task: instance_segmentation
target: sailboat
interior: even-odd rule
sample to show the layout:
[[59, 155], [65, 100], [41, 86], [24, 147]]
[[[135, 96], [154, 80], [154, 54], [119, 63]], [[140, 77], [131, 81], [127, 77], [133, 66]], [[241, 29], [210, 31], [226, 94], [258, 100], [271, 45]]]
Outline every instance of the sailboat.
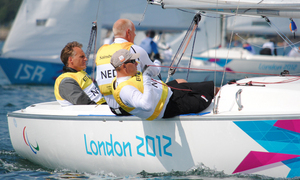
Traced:
[[[93, 22], [96, 22], [97, 27], [96, 52], [102, 42], [101, 38], [107, 30], [111, 30], [114, 22], [120, 18], [126, 18], [133, 21], [138, 31], [143, 31], [151, 28], [158, 31], [163, 30], [178, 32], [185, 30], [189, 23], [185, 23], [194, 15], [174, 10], [163, 11], [159, 13], [155, 13], [161, 7], [149, 6], [145, 15], [144, 10], [147, 5], [146, 1], [133, 0], [128, 2], [120, 0], [115, 0], [114, 3], [108, 0], [99, 1], [95, 0], [79, 1], [81, 0], [42, 0], [38, 1], [30, 0], [24, 0], [20, 7], [8, 36], [3, 47], [0, 59], [0, 70], [8, 80], [10, 84], [22, 84], [53, 85], [56, 79], [62, 72], [63, 64], [60, 59], [60, 53], [62, 49], [68, 42], [77, 41], [83, 44], [83, 50], [88, 49], [90, 36], [92, 35]], [[92, 52], [89, 57], [87, 72], [92, 74], [94, 54]]]
[[[275, 34], [281, 32], [286, 33], [286, 29], [290, 32], [289, 23], [290, 14], [295, 18], [299, 17], [297, 3], [290, 1], [279, 2], [285, 8], [279, 8], [278, 4], [274, 5], [272, 1], [250, 1], [244, 2], [237, 1], [214, 1], [210, 2], [196, 1], [178, 1], [148, 1], [152, 4], [160, 4], [164, 9], [173, 8], [199, 10], [207, 18], [206, 12], [213, 12], [216, 14], [221, 14], [231, 20], [230, 24], [223, 22], [223, 33], [221, 38], [225, 37], [226, 30], [235, 34], [248, 32], [250, 34]], [[196, 53], [193, 54], [193, 58], [191, 66], [195, 69], [200, 68], [203, 70], [202, 63], [212, 63], [221, 70], [222, 67], [224, 73], [216, 75], [218, 77], [223, 76], [221, 81], [225, 83], [233, 79], [240, 79], [246, 77], [250, 77], [270, 75], [280, 75], [281, 72], [285, 70], [292, 74], [297, 75], [300, 71], [300, 57], [288, 57], [286, 53], [281, 55], [273, 56], [260, 55], [258, 52], [254, 53], [240, 47], [233, 47], [233, 41], [227, 47], [225, 44], [225, 40], [220, 42], [221, 48], [215, 48], [203, 50], [203, 48]], [[286, 42], [290, 44], [289, 50], [295, 47], [291, 42]], [[211, 37], [222, 32], [220, 31], [209, 37]], [[220, 81], [217, 81], [218, 85], [222, 85]], [[267, 20], [271, 20], [268, 26]], [[200, 24], [200, 28], [206, 25]], [[241, 41], [248, 41], [241, 38]], [[286, 17], [285, 22], [282, 17]], [[296, 22], [299, 20], [295, 19], [293, 20]], [[218, 6], [214, 5], [217, 2]], [[257, 24], [261, 26], [254, 26]], [[279, 33], [278, 37], [282, 35]], [[216, 15], [214, 18], [218, 18]], [[283, 26], [284, 22], [286, 26]], [[284, 38], [282, 41], [286, 41]]]
[[[300, 177], [300, 129], [300, 95], [300, 77], [291, 75], [286, 72], [278, 76], [270, 76], [247, 78], [230, 82], [221, 87], [210, 106], [203, 111], [195, 114], [182, 115], [166, 119], [157, 119], [150, 121], [133, 116], [122, 117], [113, 115], [107, 105], [81, 105], [61, 107], [57, 101], [34, 104], [23, 109], [8, 113], [8, 123], [11, 142], [17, 154], [33, 162], [52, 169], [65, 169], [75, 172], [104, 173], [112, 173], [117, 176], [123, 176], [134, 175], [142, 171], [151, 172], [161, 172], [197, 170], [197, 165], [202, 164], [211, 169], [222, 171], [228, 175], [251, 174], [265, 176], [272, 178], [293, 178]], [[227, 6], [228, 1], [211, 1], [209, 8], [200, 1], [159, 0], [147, 2], [163, 5], [163, 7], [192, 8], [200, 10], [203, 6], [210, 10], [223, 7], [224, 12], [230, 12], [237, 8], [236, 3]], [[263, 6], [265, 8], [284, 7], [281, 2], [273, 0], [271, 4]], [[251, 7], [258, 8], [258, 4], [247, 2], [247, 12], [253, 12]], [[292, 12], [299, 4], [295, 3], [289, 6]], [[299, 12], [287, 14], [294, 18]], [[194, 18], [200, 17], [197, 13]], [[230, 6], [230, 11], [225, 8]]]

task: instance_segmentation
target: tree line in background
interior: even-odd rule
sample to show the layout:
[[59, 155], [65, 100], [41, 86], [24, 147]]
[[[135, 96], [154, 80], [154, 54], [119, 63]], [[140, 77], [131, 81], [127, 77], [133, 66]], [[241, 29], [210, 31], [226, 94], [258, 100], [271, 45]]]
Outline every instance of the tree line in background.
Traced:
[[0, 0], [0, 26], [10, 26], [15, 18], [16, 15], [20, 5], [22, 1], [23, 0]]

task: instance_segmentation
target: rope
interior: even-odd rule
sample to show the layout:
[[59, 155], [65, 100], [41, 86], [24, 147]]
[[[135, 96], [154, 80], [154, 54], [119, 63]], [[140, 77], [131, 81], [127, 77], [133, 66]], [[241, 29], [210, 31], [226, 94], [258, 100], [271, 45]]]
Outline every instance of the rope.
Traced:
[[[300, 77], [293, 77], [295, 78], [291, 78], [286, 80], [275, 82], [262, 82], [250, 81], [246, 84], [254, 85], [252, 84], [277, 84], [288, 83], [293, 82], [299, 80], [300, 80]], [[236, 83], [236, 82], [234, 83], [230, 83], [232, 84], [236, 84], [240, 85], [240, 83]]]
[[[197, 68], [179, 67], [165, 66], [152, 65], [149, 65], [147, 66], [152, 66], [166, 68], [171, 69], [169, 68], [184, 69], [196, 70], [201, 71], [209, 71], [224, 72], [232, 73], [241, 74], [248, 74], [259, 75], [274, 76], [279, 76], [278, 74], [274, 74], [260, 73], [247, 72], [237, 71], [220, 70], [205, 69]], [[297, 76], [295, 75], [285, 75], [288, 76]]]
[[189, 92], [193, 91], [190, 89], [186, 89], [176, 88], [168, 85], [164, 83], [162, 83], [159, 81], [152, 78], [150, 79], [153, 80], [153, 81], [158, 83], [164, 86], [166, 86], [172, 89], [183, 91], [191, 91]]

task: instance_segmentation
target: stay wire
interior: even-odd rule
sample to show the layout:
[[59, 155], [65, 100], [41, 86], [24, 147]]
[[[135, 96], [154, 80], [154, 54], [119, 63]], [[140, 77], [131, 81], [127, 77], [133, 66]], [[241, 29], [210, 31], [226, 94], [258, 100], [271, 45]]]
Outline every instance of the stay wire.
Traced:
[[97, 25], [97, 20], [100, 7], [100, 0], [98, 2], [98, 6], [96, 15], [95, 19], [96, 19], [93, 23], [92, 21], [92, 26], [91, 30], [90, 37], [88, 45], [86, 52], [86, 55], [87, 59], [86, 64], [88, 65], [90, 53], [93, 45], [93, 41], [94, 43], [94, 47], [92, 67], [92, 79], [94, 82], [95, 76], [94, 78], [95, 70], [95, 63], [97, 48], [96, 50], [97, 42], [97, 30], [98, 32]]
[[271, 28], [272, 28], [273, 25], [274, 29], [279, 36], [290, 46], [288, 47], [295, 48], [296, 48], [295, 44], [282, 32], [281, 32], [277, 26], [275, 24], [271, 23], [271, 21], [265, 16], [261, 16], [264, 18]]
[[[191, 39], [191, 37], [195, 29], [195, 17], [198, 16], [202, 17], [201, 16], [198, 12], [193, 19], [190, 26], [187, 31], [173, 59], [170, 65], [171, 68], [168, 71], [168, 76], [166, 80], [166, 84], [169, 80], [171, 75], [172, 76], [174, 74], [184, 54]], [[175, 66], [172, 66], [176, 63], [174, 62], [177, 60], [178, 58], [178, 60]], [[182, 51], [182, 49], [185, 43], [185, 47]], [[181, 51], [181, 54], [179, 58], [178, 57], [180, 53]], [[187, 40], [188, 38], [188, 42]]]
[[145, 8], [142, 16], [139, 23], [138, 24], [139, 27], [141, 23], [144, 19], [145, 15], [148, 5], [148, 3], [146, 3], [146, 7]]
[[[224, 81], [226, 72], [227, 64], [229, 57], [229, 52], [228, 50], [226, 60], [224, 68], [224, 71], [221, 82], [221, 86], [222, 86]], [[231, 45], [233, 37], [234, 29], [235, 26], [234, 25], [232, 30], [228, 47], [229, 50], [231, 47]], [[233, 24], [235, 25], [237, 15], [238, 13], [240, 2], [240, 0], [239, 0], [235, 16], [234, 21], [234, 23]]]
[[[186, 80], [188, 81], [189, 74], [192, 60], [194, 50], [197, 34], [198, 23], [201, 19], [201, 16], [200, 15], [196, 17], [195, 15], [194, 21], [195, 21], [195, 23], [193, 31], [194, 35], [194, 39], [193, 41], [191, 53], [189, 63], [187, 75]], [[199, 18], [197, 19], [195, 19], [195, 18]], [[195, 32], [196, 30], [196, 34]]]
[[[246, 42], [252, 46], [256, 47], [261, 49], [263, 47], [260, 45], [258, 45], [250, 42], [246, 39], [242, 37], [237, 33], [234, 34], [238, 37], [240, 38], [238, 39], [240, 39], [245, 42]], [[292, 43], [295, 45], [300, 44], [300, 41], [298, 41], [296, 42]], [[276, 47], [276, 49], [281, 49], [286, 47]]]
[[95, 62], [96, 48], [97, 32], [97, 22], [93, 22], [93, 24], [91, 30], [90, 37], [87, 49], [85, 54], [86, 54], [87, 59], [86, 64], [88, 65], [90, 53], [93, 45], [93, 41], [94, 43], [94, 49], [93, 60], [92, 64], [93, 62], [92, 74], [92, 78], [94, 81], [94, 72], [95, 64], [94, 66]]
[[171, 67], [173, 68], [169, 68], [168, 73], [168, 74], [167, 78], [165, 82], [167, 83], [169, 80], [171, 75], [172, 76], [174, 74], [176, 69], [178, 65], [174, 67], [173, 66], [175, 63], [176, 58], [177, 60], [178, 55], [181, 50], [186, 39], [192, 25], [193, 24], [191, 24], [186, 33], [183, 39], [180, 44], [178, 50], [177, 48], [177, 52], [176, 52], [170, 65], [170, 67]]
[[[218, 112], [218, 108], [219, 100], [221, 96], [222, 91], [221, 90], [223, 89], [220, 89], [218, 93], [218, 97], [217, 98], [214, 102], [213, 111], [214, 114], [217, 114]], [[221, 86], [223, 85], [223, 84], [226, 72], [226, 69], [229, 56], [229, 50], [228, 50], [226, 59], [222, 78], [220, 87]], [[240, 2], [240, 0], [238, 2], [238, 3], [235, 15], [234, 23], [232, 24], [235, 24], [236, 18], [238, 13]], [[229, 43], [229, 48], [227, 49], [230, 49], [233, 37], [234, 28], [231, 32], [230, 42]], [[216, 63], [216, 57], [215, 59], [215, 65]]]

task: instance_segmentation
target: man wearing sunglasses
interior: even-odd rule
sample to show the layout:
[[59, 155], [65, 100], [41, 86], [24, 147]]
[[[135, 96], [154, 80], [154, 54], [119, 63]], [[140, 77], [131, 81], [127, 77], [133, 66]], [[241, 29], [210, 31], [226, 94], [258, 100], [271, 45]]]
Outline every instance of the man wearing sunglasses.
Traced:
[[131, 114], [147, 120], [173, 117], [182, 114], [197, 113], [207, 108], [214, 97], [214, 85], [213, 81], [193, 83], [184, 82], [181, 80], [176, 80], [169, 82], [166, 84], [159, 80], [152, 80], [153, 73], [152, 70], [147, 68], [143, 73], [137, 71], [137, 64], [134, 59], [139, 58], [140, 54], [131, 54], [128, 50], [122, 49], [114, 53], [110, 60], [117, 73], [117, 77], [112, 82], [112, 92], [115, 99], [122, 109]]
[[126, 49], [133, 53], [139, 53], [140, 57], [136, 59], [136, 63], [138, 71], [143, 71], [143, 69], [149, 65], [158, 65], [156, 66], [151, 66], [151, 70], [153, 71], [153, 75], [156, 76], [160, 73], [161, 65], [160, 61], [156, 60], [153, 63], [149, 58], [147, 52], [142, 48], [134, 44], [133, 45], [136, 34], [135, 33], [135, 27], [132, 21], [125, 19], [119, 19], [114, 23], [113, 28], [114, 37], [115, 37], [113, 44], [106, 44], [101, 47], [100, 48], [97, 53], [96, 62], [97, 71], [96, 80], [99, 87], [100, 91], [104, 96], [107, 103], [110, 107], [113, 113], [117, 115], [130, 115], [120, 107], [113, 97], [111, 87], [111, 83], [116, 74], [114, 67], [110, 63], [111, 56], [117, 51], [121, 49]]

